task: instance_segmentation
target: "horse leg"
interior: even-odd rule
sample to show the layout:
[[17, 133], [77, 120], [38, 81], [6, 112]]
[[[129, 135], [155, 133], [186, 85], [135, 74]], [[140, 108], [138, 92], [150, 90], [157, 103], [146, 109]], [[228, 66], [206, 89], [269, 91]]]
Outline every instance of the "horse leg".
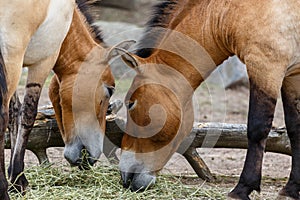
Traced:
[[[8, 128], [10, 137], [11, 149], [11, 154], [10, 163], [13, 155], [14, 150], [13, 152], [15, 146], [17, 137], [18, 129], [19, 111], [20, 113], [21, 104], [18, 96], [17, 91], [16, 91], [10, 100], [9, 107], [9, 117]], [[10, 168], [8, 168], [8, 172], [10, 173]]]
[[[246, 62], [250, 83], [250, 96], [248, 118], [247, 136], [248, 138], [248, 148], [245, 162], [239, 181], [236, 187], [229, 193], [229, 197], [240, 199], [251, 199], [247, 196], [254, 190], [260, 192], [261, 174], [263, 157], [267, 138], [272, 126], [275, 108], [282, 82], [285, 73], [284, 68], [278, 67], [278, 62], [270, 63], [268, 60], [257, 62], [257, 59], [253, 59]], [[267, 73], [268, 78], [265, 77]]]
[[296, 74], [298, 75], [289, 76], [285, 78], [283, 83], [282, 90], [282, 97], [284, 109], [285, 121], [286, 126], [288, 135], [290, 139], [291, 144], [292, 156], [292, 166], [290, 176], [288, 182], [284, 188], [280, 191], [279, 195], [287, 196], [291, 197], [295, 199], [300, 199], [299, 190], [300, 192], [300, 90], [299, 86], [300, 84], [300, 74]]
[[33, 127], [36, 115], [37, 115], [38, 103], [42, 87], [45, 81], [56, 61], [58, 54], [57, 52], [55, 55], [48, 58], [28, 68], [28, 75], [23, 103], [21, 107], [21, 111], [20, 118], [18, 126], [18, 133], [13, 155], [12, 160], [10, 164], [10, 172], [9, 176], [12, 184], [13, 184], [12, 190], [20, 191], [24, 195], [28, 182], [23, 172], [24, 168], [24, 157], [29, 135]]
[[9, 198], [7, 191], [8, 187], [8, 184], [5, 175], [4, 148], [5, 144], [4, 141], [5, 131], [7, 126], [8, 120], [8, 105], [7, 107], [8, 101], [8, 90], [6, 80], [6, 75], [4, 63], [2, 55], [0, 50], [0, 105], [1, 103], [0, 112], [0, 199], [3, 200], [8, 200]]
[[[7, 194], [8, 184], [5, 176], [5, 172], [4, 153], [4, 138], [5, 132], [8, 122], [8, 107], [4, 105], [3, 104], [0, 110], [0, 199], [2, 200], [2, 199], [6, 200], [9, 199], [8, 192]], [[0, 89], [1, 91], [3, 88]], [[1, 97], [3, 97], [2, 95]]]
[[276, 98], [270, 96], [256, 86], [250, 83], [250, 98], [248, 118], [248, 149], [244, 166], [238, 185], [234, 189], [229, 195], [230, 197], [244, 199], [249, 199], [248, 195], [254, 190], [260, 192], [261, 173], [263, 157], [266, 141], [269, 132], [272, 126], [273, 117], [276, 103]]

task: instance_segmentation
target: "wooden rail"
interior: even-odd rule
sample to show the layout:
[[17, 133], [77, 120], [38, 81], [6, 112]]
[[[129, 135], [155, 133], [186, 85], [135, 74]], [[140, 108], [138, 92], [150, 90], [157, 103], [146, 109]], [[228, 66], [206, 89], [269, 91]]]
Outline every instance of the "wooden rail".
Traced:
[[[203, 123], [195, 123], [192, 131], [182, 144], [178, 151], [180, 153], [185, 157], [199, 177], [208, 181], [213, 181], [214, 179], [209, 169], [195, 149], [202, 147], [225, 148], [236, 148], [247, 149], [247, 146], [246, 125], [240, 124]], [[42, 108], [39, 112], [33, 129], [29, 138], [27, 149], [33, 152], [37, 157], [40, 163], [48, 162], [48, 158], [45, 150], [50, 147], [62, 147], [64, 146], [54, 115], [52, 108]], [[122, 128], [119, 127], [125, 127], [125, 121], [126, 120], [109, 115], [107, 118], [107, 123], [106, 136], [104, 143], [104, 153], [106, 157], [118, 161], [115, 153], [118, 147], [120, 147], [123, 134]], [[285, 129], [275, 129], [270, 132], [267, 142], [266, 151], [291, 155], [290, 143]], [[10, 148], [10, 137], [6, 132], [5, 148]], [[187, 148], [187, 143], [190, 146]]]

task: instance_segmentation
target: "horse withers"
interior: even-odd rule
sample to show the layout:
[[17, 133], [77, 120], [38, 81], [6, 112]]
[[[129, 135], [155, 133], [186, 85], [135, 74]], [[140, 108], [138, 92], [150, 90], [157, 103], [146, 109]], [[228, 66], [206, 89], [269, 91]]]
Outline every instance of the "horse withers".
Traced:
[[[18, 136], [12, 143], [12, 155], [9, 170], [9, 175], [13, 188], [23, 193], [28, 183], [23, 172], [24, 166], [24, 157], [27, 141], [37, 113], [37, 107], [42, 87], [49, 73], [53, 69], [60, 82], [60, 100], [62, 120], [68, 121], [67, 125], [63, 127], [64, 131], [76, 132], [77, 137], [69, 137], [66, 144], [66, 157], [72, 164], [78, 164], [81, 150], [86, 149], [92, 159], [88, 161], [92, 163], [101, 155], [101, 142], [104, 133], [103, 124], [109, 98], [113, 92], [114, 81], [108, 66], [109, 60], [117, 55], [113, 48], [106, 48], [97, 43], [97, 34], [93, 32], [77, 8], [74, 0], [65, 1], [55, 0], [33, 1], [1, 1], [0, 24], [0, 93], [1, 113], [0, 154], [0, 199], [9, 199], [7, 191], [8, 184], [5, 176], [4, 155], [4, 134], [8, 121], [8, 110], [9, 102], [17, 87], [23, 66], [28, 67], [28, 74], [25, 94], [18, 123]], [[89, 102], [84, 99], [89, 94]], [[82, 116], [87, 116], [88, 120], [82, 119]], [[93, 83], [89, 79], [98, 80]], [[90, 127], [98, 129], [89, 130]], [[123, 47], [124, 43], [118, 46]]]
[[267, 136], [271, 128], [276, 102], [281, 90], [287, 130], [290, 138], [292, 150], [292, 167], [290, 177], [285, 187], [281, 190], [280, 195], [300, 199], [299, 193], [300, 189], [300, 122], [299, 105], [300, 91], [299, 87], [300, 81], [299, 73], [300, 69], [300, 15], [299, 10], [300, 2], [295, 0], [282, 1], [234, 0], [166, 0], [156, 6], [154, 16], [149, 22], [144, 36], [140, 42], [139, 48], [134, 55], [125, 51], [122, 57], [126, 64], [133, 68], [137, 73], [129, 90], [126, 99], [128, 114], [126, 133], [123, 138], [120, 165], [121, 174], [124, 187], [130, 187], [133, 191], [142, 190], [154, 184], [156, 174], [167, 162], [191, 129], [193, 124], [192, 96], [197, 87], [202, 83], [217, 66], [230, 56], [236, 54], [246, 64], [250, 83], [250, 94], [248, 120], [248, 149], [244, 167], [237, 185], [229, 194], [230, 198], [249, 199], [249, 195], [253, 190], [260, 191], [262, 163]]

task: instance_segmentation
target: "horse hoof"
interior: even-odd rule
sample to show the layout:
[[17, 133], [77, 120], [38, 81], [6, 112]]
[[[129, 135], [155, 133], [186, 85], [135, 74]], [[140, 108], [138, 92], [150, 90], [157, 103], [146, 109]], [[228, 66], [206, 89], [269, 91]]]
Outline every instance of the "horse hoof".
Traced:
[[7, 190], [6, 188], [5, 191], [2, 191], [2, 189], [0, 189], [0, 199], [3, 200], [10, 200]]
[[294, 195], [293, 194], [293, 198], [285, 189], [284, 187], [281, 191], [280, 189], [280, 192], [279, 192], [277, 197], [276, 200], [300, 200], [300, 198], [299, 193], [298, 193]]
[[9, 189], [10, 192], [19, 193], [20, 193], [24, 196], [26, 193], [26, 189], [29, 183], [28, 182], [24, 174], [22, 174], [22, 175], [16, 178], [12, 178], [11, 181], [12, 184], [10, 188]]
[[228, 195], [228, 197], [232, 199], [247, 200], [252, 200], [248, 197], [249, 196], [242, 193], [238, 193], [233, 190], [234, 191], [231, 191]]
[[295, 199], [287, 196], [281, 195], [279, 194], [276, 198], [275, 200], [295, 200]]
[[228, 195], [229, 199], [242, 199], [238, 196], [240, 195], [235, 194], [234, 192], [230, 192]]
[[0, 199], [6, 200], [10, 200], [9, 196], [7, 192], [4, 192], [2, 197], [2, 195], [1, 194]]

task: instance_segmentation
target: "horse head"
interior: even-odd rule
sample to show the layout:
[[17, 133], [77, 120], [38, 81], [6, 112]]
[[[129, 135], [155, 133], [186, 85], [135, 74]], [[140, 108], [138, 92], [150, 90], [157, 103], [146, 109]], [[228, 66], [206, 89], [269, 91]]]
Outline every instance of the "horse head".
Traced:
[[79, 67], [72, 67], [77, 69], [77, 72], [71, 75], [61, 77], [57, 75], [52, 79], [49, 90], [49, 95], [54, 107], [58, 124], [65, 144], [64, 152], [64, 156], [71, 165], [85, 167], [87, 163], [92, 166], [101, 155], [103, 147], [103, 142], [105, 131], [105, 119], [110, 97], [113, 95], [115, 85], [113, 76], [108, 62], [119, 55], [115, 48], [121, 48], [128, 49], [134, 41], [125, 41], [111, 48], [105, 48], [99, 45], [93, 48], [85, 58], [79, 62], [73, 63]]
[[189, 132], [193, 124], [193, 116], [192, 95], [194, 90], [184, 76], [176, 70], [165, 63], [160, 62], [155, 55], [145, 59], [131, 53], [124, 51], [122, 57], [123, 61], [136, 71], [136, 75], [128, 92], [125, 99], [125, 104], [128, 110], [127, 117], [126, 132], [123, 137], [120, 164], [120, 169], [124, 187], [131, 187], [133, 191], [144, 189], [154, 184], [156, 178], [156, 173], [163, 168], [172, 155], [177, 149], [180, 143]]

